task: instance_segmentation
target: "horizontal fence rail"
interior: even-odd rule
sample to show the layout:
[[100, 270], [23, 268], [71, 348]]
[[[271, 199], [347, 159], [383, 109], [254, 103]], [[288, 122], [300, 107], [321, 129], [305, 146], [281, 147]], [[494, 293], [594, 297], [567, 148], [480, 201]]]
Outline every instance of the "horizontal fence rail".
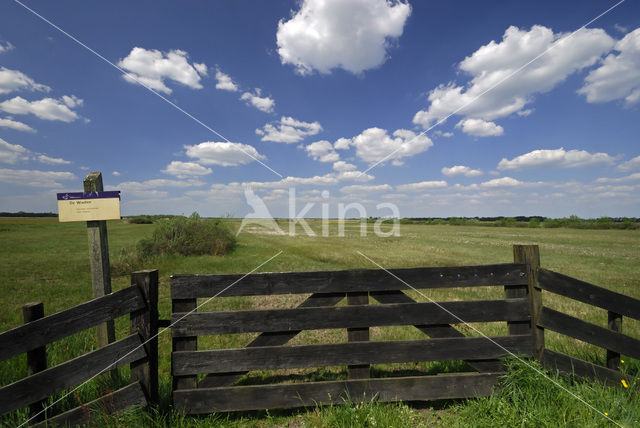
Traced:
[[177, 337], [254, 332], [274, 332], [296, 330], [326, 329], [423, 324], [456, 324], [462, 322], [528, 321], [528, 301], [525, 297], [508, 300], [460, 301], [433, 303], [388, 304], [375, 306], [364, 305], [337, 307], [228, 311], [194, 313], [187, 316], [183, 313], [172, 314], [172, 335]]
[[130, 287], [102, 297], [97, 298], [85, 303], [12, 329], [0, 334], [0, 360], [4, 360], [42, 346], [94, 326], [145, 307], [145, 301], [138, 287]]
[[401, 401], [424, 401], [429, 400], [489, 396], [503, 373], [464, 373], [466, 374], [431, 376], [407, 377], [359, 380], [331, 381], [307, 383], [281, 384], [181, 390], [174, 391], [174, 405], [188, 413], [197, 414], [228, 411], [240, 411], [257, 409], [306, 407], [319, 405], [342, 403], [346, 400], [368, 400], [375, 399], [380, 402]]
[[521, 354], [531, 354], [531, 338], [527, 335], [484, 338], [480, 337], [448, 338], [421, 340], [359, 342], [316, 345], [304, 345], [280, 347], [261, 347], [234, 349], [174, 352], [173, 357], [175, 375], [188, 375], [202, 373], [219, 373], [241, 371], [352, 365], [471, 359], [492, 359], [504, 357], [510, 353]]
[[544, 290], [604, 309], [639, 320], [640, 320], [640, 300], [593, 285], [589, 283], [572, 278], [559, 273], [544, 269], [540, 269], [539, 274], [540, 287]]
[[[206, 275], [172, 275], [171, 280], [171, 299], [183, 299], [196, 298], [285, 294], [365, 292], [391, 290], [401, 290], [410, 288], [389, 274], [379, 270], [357, 270], [302, 272], [238, 274]], [[494, 265], [389, 269], [388, 271], [416, 289], [487, 286], [494, 286], [507, 284], [516, 285], [524, 285], [528, 284], [524, 264], [498, 264]]]

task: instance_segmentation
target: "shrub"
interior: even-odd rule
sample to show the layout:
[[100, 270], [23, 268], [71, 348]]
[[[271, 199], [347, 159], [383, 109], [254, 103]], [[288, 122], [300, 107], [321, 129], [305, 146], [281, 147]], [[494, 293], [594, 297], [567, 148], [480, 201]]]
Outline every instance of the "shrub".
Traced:
[[193, 213], [189, 218], [181, 217], [176, 217], [165, 220], [159, 221], [151, 238], [141, 240], [137, 247], [138, 253], [145, 257], [149, 257], [167, 254], [192, 255], [224, 255], [232, 249], [235, 243], [235, 238], [231, 231], [217, 219], [202, 219], [197, 213]]
[[153, 220], [151, 216], [145, 215], [140, 215], [138, 216], [130, 217], [126, 219], [127, 222], [133, 224], [152, 224]]

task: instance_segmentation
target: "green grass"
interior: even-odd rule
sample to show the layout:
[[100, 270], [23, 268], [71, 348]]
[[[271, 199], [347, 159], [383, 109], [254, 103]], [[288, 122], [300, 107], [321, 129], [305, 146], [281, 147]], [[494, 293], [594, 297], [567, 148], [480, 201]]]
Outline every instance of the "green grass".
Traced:
[[[373, 235], [373, 224], [369, 224], [367, 237], [360, 236], [360, 222], [347, 222], [345, 238], [338, 237], [338, 223], [331, 222], [329, 237], [320, 237], [321, 223], [309, 222], [319, 236], [309, 238], [298, 225], [296, 237], [258, 233], [241, 233], [232, 252], [224, 256], [162, 256], [146, 262], [141, 268], [160, 269], [160, 317], [167, 319], [170, 314], [169, 275], [179, 273], [247, 273], [280, 251], [280, 255], [259, 271], [327, 270], [356, 268], [375, 268], [360, 252], [385, 267], [400, 267], [488, 264], [512, 262], [512, 244], [539, 244], [542, 266], [640, 299], [640, 230], [591, 230], [402, 224], [400, 237], [381, 238]], [[558, 426], [604, 426], [607, 420], [538, 375], [526, 376], [516, 369], [512, 373], [510, 386], [488, 399], [429, 404], [425, 407], [372, 403], [364, 404], [352, 403], [291, 412], [214, 415], [204, 418], [185, 417], [170, 410], [170, 337], [166, 334], [160, 337], [160, 382], [163, 399], [159, 408], [151, 414], [136, 411], [115, 419], [105, 415], [105, 425], [212, 426], [278, 426], [283, 425], [306, 426], [403, 426], [419, 424], [451, 426]], [[58, 223], [56, 219], [0, 219], [0, 332], [22, 324], [21, 306], [28, 301], [43, 301], [47, 315], [89, 300], [91, 293], [86, 226], [81, 223]], [[635, 385], [628, 389], [603, 387], [593, 383], [574, 383], [563, 380], [567, 388], [626, 425], [634, 425], [638, 419], [638, 400]], [[111, 259], [116, 260], [123, 250], [152, 235], [155, 225], [108, 222]], [[202, 310], [283, 307], [293, 307], [306, 296], [281, 296], [221, 298], [207, 304]], [[48, 346], [49, 364], [53, 365], [82, 354], [95, 347], [94, 333], [92, 329]], [[275, 375], [296, 381], [345, 378], [344, 368], [326, 368], [314, 370], [292, 370], [274, 373], [257, 372], [243, 382], [265, 383]], [[547, 347], [602, 364], [605, 357], [604, 350], [548, 332]], [[544, 293], [544, 304], [586, 320], [606, 326], [606, 311]], [[376, 376], [387, 376], [407, 370], [418, 370], [428, 373], [469, 370], [462, 362], [374, 366]], [[439, 301], [501, 297], [501, 289], [483, 287], [470, 289], [429, 290], [428, 297]], [[0, 386], [26, 376], [25, 356], [0, 363]], [[244, 346], [254, 335], [231, 335], [201, 338], [199, 348]], [[410, 327], [372, 328], [372, 340], [421, 338], [417, 330]], [[74, 407], [78, 399], [84, 403], [116, 385], [97, 381], [79, 391], [59, 408]], [[302, 332], [292, 343], [298, 344], [346, 340], [345, 331]], [[504, 322], [474, 325], [487, 334], [505, 334]], [[640, 324], [625, 317], [622, 330], [631, 336], [640, 337]], [[629, 380], [640, 373], [638, 361], [624, 358]], [[119, 338], [128, 332], [128, 317], [115, 320]], [[113, 278], [113, 290], [128, 287], [129, 277], [125, 275]], [[233, 231], [239, 227], [239, 221], [226, 220]], [[280, 222], [282, 229], [288, 231], [288, 223]], [[477, 334], [463, 326], [465, 334]], [[426, 299], [414, 293], [420, 302]], [[121, 376], [129, 376], [125, 367]]]

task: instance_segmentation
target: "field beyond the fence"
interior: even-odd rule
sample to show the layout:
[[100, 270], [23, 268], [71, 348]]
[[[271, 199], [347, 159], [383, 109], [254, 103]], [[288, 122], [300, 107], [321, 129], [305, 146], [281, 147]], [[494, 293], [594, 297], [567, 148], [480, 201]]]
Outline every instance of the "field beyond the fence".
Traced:
[[[308, 221], [317, 236], [309, 237], [301, 226], [296, 227], [296, 236], [277, 235], [256, 228], [239, 233], [236, 248], [227, 256], [170, 256], [158, 258], [139, 268], [160, 270], [159, 300], [160, 318], [169, 319], [171, 311], [169, 275], [184, 273], [247, 273], [282, 250], [280, 255], [259, 270], [265, 272], [377, 268], [360, 253], [386, 268], [513, 263], [512, 244], [536, 244], [540, 246], [541, 266], [640, 300], [640, 230], [600, 230], [521, 228], [401, 224], [399, 237], [377, 237], [371, 224], [367, 224], [367, 236], [362, 235], [359, 221], [346, 221], [344, 238], [339, 236], [337, 223], [330, 223], [329, 236], [321, 237], [322, 225], [320, 221]], [[42, 301], [47, 315], [92, 299], [86, 226], [82, 223], [58, 223], [57, 219], [1, 218], [0, 226], [0, 332], [22, 325], [22, 304], [33, 301]], [[436, 412], [390, 405], [370, 408], [372, 416], [382, 411], [379, 422], [387, 415], [399, 421], [419, 420], [423, 423], [459, 423], [464, 425], [464, 403], [454, 411], [444, 405]], [[317, 410], [289, 415], [243, 415], [233, 419], [214, 419], [219, 423], [242, 424], [249, 417], [266, 426], [301, 422], [311, 426], [338, 423], [344, 410]], [[142, 239], [151, 235], [154, 225], [108, 222], [109, 246], [112, 262]], [[301, 296], [268, 296], [260, 299], [249, 297], [229, 297], [208, 303], [201, 310], [277, 308], [292, 307], [300, 303]], [[95, 337], [86, 332], [48, 346], [49, 365], [81, 354], [95, 347]], [[602, 365], [606, 357], [601, 349], [549, 332], [548, 339], [553, 348]], [[606, 326], [607, 312], [560, 297], [544, 304], [581, 319]], [[171, 334], [160, 335], [160, 371], [161, 408], [167, 409], [171, 385], [170, 370]], [[478, 289], [448, 289], [430, 291], [429, 298], [437, 301], [460, 300], [472, 291], [477, 299], [501, 298], [500, 290]], [[22, 357], [0, 363], [0, 387], [26, 376], [26, 363]], [[294, 343], [316, 343], [320, 334], [323, 341], [344, 341], [345, 332], [323, 330], [301, 334]], [[397, 338], [412, 339], [420, 337], [420, 333], [407, 327], [388, 329], [372, 328], [374, 340], [384, 340], [392, 335]], [[202, 338], [203, 348], [220, 346], [229, 347], [244, 346], [251, 337], [219, 337], [224, 342], [214, 343], [212, 338]], [[344, 375], [338, 370], [329, 369], [322, 372], [290, 372], [281, 374], [332, 380]], [[207, 423], [203, 420], [183, 418], [178, 415], [165, 415], [164, 423], [188, 426]], [[625, 317], [623, 327], [624, 334], [640, 338], [640, 322]], [[83, 391], [77, 391], [81, 401], [91, 400], [103, 386], [96, 382]], [[479, 323], [475, 327], [488, 335], [501, 335], [505, 327]], [[113, 291], [128, 287], [130, 279], [126, 276], [113, 278]], [[129, 329], [128, 319], [118, 319], [115, 324], [121, 338]], [[640, 373], [638, 360], [625, 359], [628, 373]], [[604, 420], [573, 421], [582, 426], [601, 426]], [[386, 365], [375, 370], [408, 370], [412, 367]], [[232, 230], [239, 228], [240, 220], [225, 220]], [[289, 231], [287, 221], [279, 221], [281, 229]], [[568, 406], [583, 406], [578, 400]], [[472, 331], [463, 329], [466, 335], [476, 335]], [[433, 370], [447, 371], [442, 365]], [[419, 301], [425, 301], [424, 297], [413, 295]], [[432, 367], [427, 364], [421, 367], [429, 371]], [[264, 375], [258, 372], [253, 381]]]

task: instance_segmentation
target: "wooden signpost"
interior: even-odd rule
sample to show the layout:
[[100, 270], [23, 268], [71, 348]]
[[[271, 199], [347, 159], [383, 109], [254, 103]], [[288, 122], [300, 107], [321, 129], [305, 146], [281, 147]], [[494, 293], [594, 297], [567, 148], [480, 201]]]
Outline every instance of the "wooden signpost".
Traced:
[[[97, 298], [111, 293], [111, 281], [106, 220], [120, 219], [120, 202], [119, 191], [103, 191], [103, 184], [101, 172], [90, 172], [84, 180], [84, 192], [66, 193], [58, 193], [59, 222], [71, 222], [86, 221], [87, 226], [92, 279], [93, 297]], [[115, 341], [115, 331], [113, 319], [106, 323], [97, 326], [97, 339], [99, 348]]]

